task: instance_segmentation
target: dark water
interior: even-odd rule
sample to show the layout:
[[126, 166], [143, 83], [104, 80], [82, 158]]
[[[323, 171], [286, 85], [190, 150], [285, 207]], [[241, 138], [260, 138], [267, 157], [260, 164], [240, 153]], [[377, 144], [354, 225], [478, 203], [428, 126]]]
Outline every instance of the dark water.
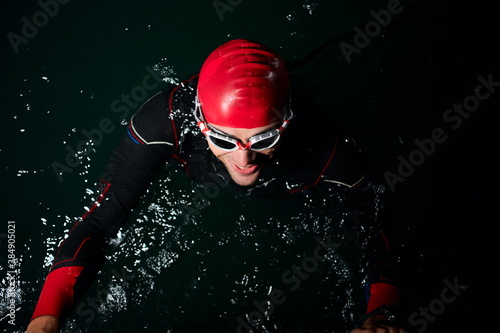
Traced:
[[[1, 328], [8, 332], [21, 332], [27, 325], [57, 244], [89, 204], [95, 182], [124, 128], [124, 119], [134, 113], [140, 103], [170, 82], [178, 82], [197, 72], [208, 52], [228, 39], [241, 37], [259, 40], [280, 51], [289, 63], [294, 83], [303, 98], [312, 100], [353, 133], [364, 152], [377, 179], [385, 185], [391, 213], [406, 250], [410, 269], [410, 287], [405, 308], [408, 328], [416, 332], [499, 332], [494, 319], [499, 309], [496, 206], [498, 137], [499, 83], [498, 18], [492, 1], [401, 1], [389, 23], [362, 40], [354, 29], [374, 20], [370, 10], [381, 11], [394, 1], [234, 1], [230, 9], [219, 15], [212, 1], [70, 2], [50, 9], [53, 15], [40, 15], [41, 5], [35, 1], [2, 1], [0, 23], [2, 27], [1, 72], [2, 122], [0, 148], [2, 192], [0, 208]], [[193, 201], [191, 186], [182, 173], [166, 170], [119, 237], [100, 277], [68, 321], [67, 331], [78, 329], [91, 332], [169, 331], [235, 331], [238, 317], [250, 313], [272, 287], [288, 291], [288, 300], [266, 320], [266, 325], [296, 323], [315, 331], [315, 322], [331, 316], [331, 331], [344, 332], [355, 323], [362, 293], [354, 258], [344, 261], [331, 257], [332, 266], [322, 267], [295, 293], [281, 279], [282, 274], [308, 257], [317, 244], [312, 234], [326, 225], [335, 233], [335, 220], [307, 201], [297, 203], [292, 210], [273, 201], [265, 211], [244, 201], [224, 209], [215, 204], [179, 226], [179, 206]], [[94, 133], [94, 151], [58, 176], [53, 169], [54, 161], [65, 165], [68, 151], [79, 151]], [[17, 258], [14, 299], [7, 294], [9, 253]], [[457, 290], [453, 301], [442, 298], [447, 282], [468, 286], [465, 290]], [[6, 308], [12, 298], [16, 301], [15, 324], [10, 326]], [[7, 236], [15, 224], [15, 251], [9, 252]], [[447, 113], [456, 104], [466, 104], [461, 113]], [[266, 265], [252, 276], [237, 274]], [[151, 69], [161, 74], [161, 84], [151, 78]], [[477, 89], [482, 80], [493, 81], [488, 88]], [[473, 104], [476, 91], [483, 96], [480, 105]], [[217, 224], [222, 213], [232, 224]], [[302, 244], [285, 253], [280, 250], [294, 244]], [[324, 283], [329, 292], [316, 293]], [[259, 228], [253, 221], [268, 221]], [[387, 172], [399, 177], [388, 181]], [[23, 26], [36, 22], [34, 30]], [[352, 50], [348, 58], [341, 48]], [[410, 159], [416, 166], [403, 165]], [[216, 198], [224, 204], [223, 194]]]

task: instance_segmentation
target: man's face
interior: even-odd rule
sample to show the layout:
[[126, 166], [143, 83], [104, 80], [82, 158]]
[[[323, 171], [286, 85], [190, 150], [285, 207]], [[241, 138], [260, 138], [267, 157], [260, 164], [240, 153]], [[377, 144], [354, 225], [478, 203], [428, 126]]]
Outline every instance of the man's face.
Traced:
[[[225, 166], [234, 182], [242, 186], [248, 186], [253, 184], [259, 177], [263, 163], [268, 159], [272, 157], [276, 146], [266, 150], [257, 152], [250, 149], [244, 150], [239, 149], [234, 151], [228, 152], [218, 148], [208, 141], [210, 150]], [[275, 128], [277, 124], [271, 124], [266, 126], [250, 129], [238, 128], [234, 128], [215, 125], [210, 125], [220, 131], [240, 140], [245, 146], [251, 137]]]

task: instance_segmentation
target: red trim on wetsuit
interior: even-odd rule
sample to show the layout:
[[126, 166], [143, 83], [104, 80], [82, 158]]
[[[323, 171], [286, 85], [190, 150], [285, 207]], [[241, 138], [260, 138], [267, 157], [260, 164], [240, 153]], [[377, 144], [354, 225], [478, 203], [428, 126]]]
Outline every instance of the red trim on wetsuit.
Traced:
[[383, 305], [396, 305], [400, 303], [402, 293], [399, 288], [387, 283], [380, 282], [378, 283], [374, 283], [370, 285], [369, 290], [370, 296], [368, 304], [366, 313], [369, 313]]
[[137, 143], [142, 144], [146, 144], [146, 142], [139, 137], [134, 129], [132, 125], [133, 119], [131, 119], [128, 125], [128, 132], [130, 136], [131, 136], [133, 140], [137, 141]]
[[[72, 309], [74, 292], [74, 286], [84, 267], [80, 266], [67, 266], [56, 269], [48, 274], [44, 284], [32, 318], [33, 319], [39, 316], [48, 315], [61, 319], [65, 317], [68, 309]], [[85, 238], [80, 245], [73, 258], [61, 261], [52, 265], [51, 269], [56, 265], [61, 264], [61, 263], [74, 260], [83, 246], [89, 238]]]
[[106, 185], [106, 186], [94, 204], [90, 209], [90, 210], [83, 215], [82, 220], [86, 218], [88, 214], [90, 214], [101, 202], [104, 198], [107, 192], [111, 186], [111, 183], [105, 181], [101, 179], [99, 179], [99, 181]]
[[383, 240], [386, 247], [386, 249], [390, 251], [391, 249], [391, 247], [388, 239], [386, 235], [382, 229], [380, 232], [380, 234]]
[[73, 304], [74, 286], [84, 267], [74, 266], [69, 266], [56, 269], [48, 274], [32, 317], [31, 319], [44, 315], [48, 315], [56, 317], [60, 319], [64, 317]]
[[168, 104], [169, 108], [169, 114], [172, 124], [172, 128], [174, 136], [175, 148], [175, 152], [176, 153], [172, 154], [172, 157], [178, 160], [183, 166], [186, 172], [188, 174], [187, 161], [181, 158], [177, 155], [178, 149], [179, 138], [178, 137], [175, 121], [175, 119], [172, 114], [173, 110], [173, 96], [176, 91], [182, 86], [186, 83], [191, 81], [199, 76], [199, 74], [195, 74], [197, 75], [194, 75], [188, 79], [183, 81], [178, 85], [170, 92]]
[[173, 110], [173, 96], [176, 91], [182, 86], [186, 83], [194, 79], [199, 76], [199, 74], [195, 74], [197, 75], [194, 75], [188, 79], [183, 81], [178, 85], [170, 92], [168, 105], [169, 107], [169, 115], [172, 123], [172, 127], [175, 139], [175, 147], [177, 153], [178, 145], [178, 141], [179, 143], [175, 122], [175, 120], [172, 114]]
[[[50, 315], [61, 319], [65, 317], [66, 313], [73, 305], [74, 290], [74, 286], [78, 279], [84, 267], [80, 266], [67, 266], [54, 269], [48, 274], [42, 289], [37, 305], [33, 314], [32, 319], [39, 316]], [[106, 185], [102, 192], [90, 210], [83, 215], [82, 220], [95, 209], [104, 198], [111, 185], [111, 184], [101, 179], [99, 180]], [[86, 237], [81, 243], [72, 258], [53, 263], [51, 270], [56, 266], [66, 262], [74, 261], [83, 247], [90, 237]], [[69, 233], [80, 223], [78, 221]], [[65, 239], [63, 243], [67, 241]]]
[[338, 139], [336, 139], [335, 142], [332, 152], [327, 161], [321, 172], [318, 176], [314, 183], [311, 185], [307, 185], [300, 188], [290, 190], [289, 192], [291, 193], [295, 193], [306, 189], [309, 188], [316, 186], [319, 182], [322, 176], [326, 171], [332, 160], [337, 148], [338, 143]]
[[61, 263], [75, 260], [78, 254], [83, 246], [90, 238], [91, 237], [88, 237], [84, 239], [77, 250], [74, 255], [71, 259], [67, 259], [53, 264], [51, 267], [52, 268], [57, 265], [61, 264]]

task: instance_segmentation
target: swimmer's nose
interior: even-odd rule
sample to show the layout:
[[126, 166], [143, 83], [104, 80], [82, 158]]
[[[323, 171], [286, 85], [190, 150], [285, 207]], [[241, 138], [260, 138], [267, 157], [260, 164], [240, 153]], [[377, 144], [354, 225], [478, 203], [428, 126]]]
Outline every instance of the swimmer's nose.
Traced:
[[244, 150], [237, 150], [232, 153], [233, 154], [232, 158], [233, 162], [239, 166], [240, 167], [244, 167], [250, 164], [251, 164], [254, 159], [254, 153], [251, 149], [248, 149]]

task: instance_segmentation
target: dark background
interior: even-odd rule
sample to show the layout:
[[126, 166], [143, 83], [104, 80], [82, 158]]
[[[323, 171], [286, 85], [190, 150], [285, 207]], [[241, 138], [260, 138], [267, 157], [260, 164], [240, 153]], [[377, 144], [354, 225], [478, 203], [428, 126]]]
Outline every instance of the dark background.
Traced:
[[[16, 316], [16, 331], [21, 332], [29, 320], [48, 266], [47, 259], [88, 200], [85, 189], [91, 188], [124, 128], [110, 106], [113, 101], [142, 83], [146, 66], [163, 68], [170, 79], [181, 80], [198, 71], [209, 52], [221, 43], [234, 38], [248, 38], [258, 40], [279, 51], [289, 64], [296, 89], [320, 106], [355, 136], [379, 181], [385, 185], [391, 214], [405, 248], [410, 274], [405, 317], [441, 298], [445, 279], [468, 286], [434, 321], [427, 321], [427, 332], [500, 332], [495, 318], [499, 309], [497, 230], [497, 175], [499, 91], [495, 92], [454, 131], [442, 118], [446, 110], [473, 94], [481, 76], [500, 82], [498, 37], [499, 27], [498, 12], [493, 1], [401, 1], [402, 11], [347, 63], [340, 47], [342, 41], [354, 46], [355, 26], [362, 28], [373, 19], [369, 11], [387, 8], [388, 1], [308, 1], [241, 1], [220, 17], [211, 1], [72, 1], [62, 6], [16, 54], [7, 36], [10, 31], [21, 36], [24, 16], [33, 23], [33, 15], [41, 10], [37, 1], [6, 1], [0, 4], [1, 48], [0, 94], [2, 101], [0, 156], [1, 198], [0, 202], [1, 266], [3, 276], [6, 269], [6, 246], [7, 221], [16, 221], [16, 252], [21, 261], [20, 287], [23, 293]], [[105, 135], [91, 156], [59, 181], [51, 166], [53, 161], [65, 162], [67, 144], [74, 148], [84, 137], [81, 131], [97, 128], [102, 118], [110, 118], [117, 129]], [[417, 147], [413, 141], [428, 139], [435, 128], [443, 128], [448, 138], [392, 191], [383, 175], [388, 171], [397, 173], [400, 156], [407, 159]], [[10, 328], [2, 314], [0, 326]]]

